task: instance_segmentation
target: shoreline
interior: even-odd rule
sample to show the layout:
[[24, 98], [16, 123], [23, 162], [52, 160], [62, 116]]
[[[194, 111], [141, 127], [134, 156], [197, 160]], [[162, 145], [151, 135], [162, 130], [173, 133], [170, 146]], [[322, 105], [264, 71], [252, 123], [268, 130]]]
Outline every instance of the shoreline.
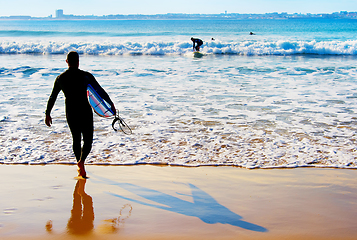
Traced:
[[[2, 200], [0, 204], [0, 239], [61, 239], [65, 237], [71, 239], [115, 239], [119, 238], [132, 239], [235, 239], [294, 239], [356, 239], [357, 232], [353, 224], [357, 216], [357, 211], [354, 207], [357, 201], [357, 172], [344, 169], [300, 168], [286, 169], [255, 169], [255, 171], [236, 167], [173, 167], [165, 165], [141, 165], [112, 167], [91, 165], [86, 165], [89, 180], [75, 180], [76, 168], [72, 165], [51, 164], [43, 165], [8, 165], [0, 164], [0, 175]], [[76, 215], [82, 229], [89, 222], [89, 230], [84, 234], [74, 234], [69, 232], [69, 223], [76, 209], [74, 202], [78, 202], [75, 196], [90, 199], [92, 204], [92, 214]], [[88, 205], [83, 209], [91, 209]]]
[[[304, 165], [298, 166], [294, 165], [290, 166], [271, 166], [263, 167], [259, 166], [249, 167], [233, 164], [204, 164], [194, 165], [186, 164], [188, 165], [183, 164], [159, 163], [150, 163], [152, 162], [146, 163], [102, 163], [85, 163], [85, 166], [93, 166], [104, 167], [108, 166], [108, 167], [112, 166], [116, 167], [135, 166], [141, 166], [174, 167], [190, 168], [211, 167], [228, 167], [250, 170], [263, 170], [296, 169], [325, 169], [348, 170], [357, 170], [357, 166], [349, 167], [344, 165], [340, 167], [325, 165]], [[46, 163], [32, 163], [26, 162], [24, 163], [20, 162], [8, 163], [0, 162], [0, 166], [5, 165], [10, 165], [8, 166], [14, 165], [33, 166], [37, 166], [58, 165], [69, 166], [76, 165], [76, 162], [58, 162], [50, 163], [52, 162]]]

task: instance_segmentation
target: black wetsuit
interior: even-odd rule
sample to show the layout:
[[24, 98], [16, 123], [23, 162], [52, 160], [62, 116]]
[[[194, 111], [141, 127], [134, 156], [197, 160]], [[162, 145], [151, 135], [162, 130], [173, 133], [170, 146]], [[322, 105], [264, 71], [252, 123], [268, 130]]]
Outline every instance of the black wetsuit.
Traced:
[[[194, 38], [190, 39], [193, 41], [193, 49], [196, 49], [196, 51], [199, 51], [201, 45], [203, 45], [203, 41], [200, 39]], [[195, 45], [196, 43], [196, 47]]]
[[[79, 68], [69, 68], [67, 70], [57, 77], [50, 97], [47, 104], [46, 115], [50, 115], [52, 109], [59, 93], [62, 90], [65, 96], [67, 122], [73, 137], [73, 150], [77, 161], [86, 159], [91, 150], [93, 139], [93, 113], [87, 98], [87, 86], [89, 83], [98, 91], [104, 91], [105, 100], [112, 105], [112, 102], [109, 97], [97, 82], [92, 74], [78, 69]], [[81, 140], [83, 134], [83, 149], [81, 146]]]

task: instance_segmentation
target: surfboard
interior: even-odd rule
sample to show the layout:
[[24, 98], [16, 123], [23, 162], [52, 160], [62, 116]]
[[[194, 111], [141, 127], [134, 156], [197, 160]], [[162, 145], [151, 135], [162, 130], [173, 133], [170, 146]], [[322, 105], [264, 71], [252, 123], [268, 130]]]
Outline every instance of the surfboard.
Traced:
[[110, 104], [105, 101], [102, 97], [95, 89], [91, 84], [88, 84], [87, 89], [87, 97], [90, 104], [92, 108], [95, 112], [98, 115], [102, 117], [111, 117], [115, 116], [116, 113], [112, 111]]
[[194, 52], [193, 55], [195, 58], [200, 58], [204, 56], [204, 54], [200, 52]]

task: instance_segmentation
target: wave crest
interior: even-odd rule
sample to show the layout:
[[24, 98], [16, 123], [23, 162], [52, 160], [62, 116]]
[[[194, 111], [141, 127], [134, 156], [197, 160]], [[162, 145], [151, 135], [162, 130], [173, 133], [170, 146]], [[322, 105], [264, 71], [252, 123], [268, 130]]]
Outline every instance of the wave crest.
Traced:
[[[82, 54], [103, 55], [183, 55], [193, 51], [191, 42], [164, 42], [160, 41], [142, 42], [116, 42], [112, 41], [108, 42], [87, 42], [83, 41], [77, 42], [47, 41], [48, 42], [36, 41], [2, 41], [0, 44], [0, 54], [65, 54], [71, 51], [76, 51]], [[293, 41], [289, 40], [267, 41], [246, 41], [236, 42], [223, 42], [217, 41], [207, 42], [203, 44], [202, 52], [209, 54], [222, 54], [254, 56], [255, 55], [295, 55], [299, 54], [330, 55], [357, 55], [357, 41]]]

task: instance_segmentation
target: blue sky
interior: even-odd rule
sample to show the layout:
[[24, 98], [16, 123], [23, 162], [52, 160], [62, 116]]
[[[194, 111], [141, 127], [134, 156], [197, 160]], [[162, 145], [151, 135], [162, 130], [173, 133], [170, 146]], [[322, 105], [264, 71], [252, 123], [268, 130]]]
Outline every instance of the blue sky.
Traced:
[[135, 14], [149, 14], [172, 13], [200, 13], [217, 14], [226, 12], [231, 13], [258, 13], [277, 12], [300, 13], [329, 13], [343, 11], [357, 11], [357, 0], [179, 0], [175, 1], [165, 0], [153, 0], [149, 1], [145, 0], [0, 0], [0, 16], [21, 15], [28, 15], [36, 17], [44, 17], [55, 14], [55, 9], [63, 9], [65, 14], [84, 15]]

